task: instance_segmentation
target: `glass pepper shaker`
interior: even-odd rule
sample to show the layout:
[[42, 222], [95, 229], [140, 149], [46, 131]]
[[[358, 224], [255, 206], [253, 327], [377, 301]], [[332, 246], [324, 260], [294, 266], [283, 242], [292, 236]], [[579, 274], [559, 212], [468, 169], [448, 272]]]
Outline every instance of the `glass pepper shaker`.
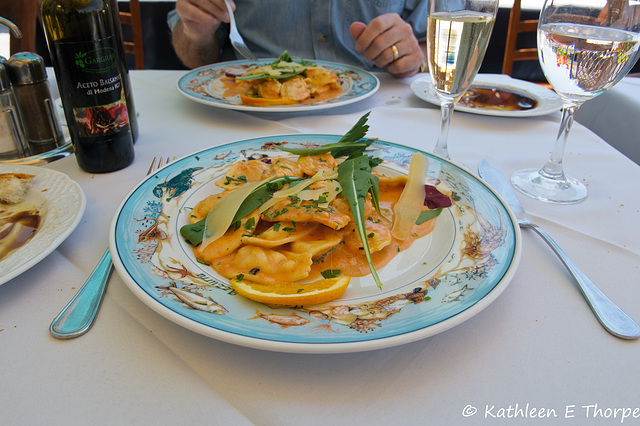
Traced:
[[11, 56], [7, 62], [7, 66], [24, 126], [26, 135], [32, 155], [47, 152], [64, 144], [64, 139], [54, 106], [43, 58], [39, 55], [29, 52], [20, 52]]
[[7, 69], [5, 65], [7, 61], [5, 58], [0, 56], [0, 158], [11, 159], [9, 158], [26, 157], [30, 155], [30, 151], [26, 141], [20, 116], [18, 110], [16, 98], [12, 88], [10, 78]]

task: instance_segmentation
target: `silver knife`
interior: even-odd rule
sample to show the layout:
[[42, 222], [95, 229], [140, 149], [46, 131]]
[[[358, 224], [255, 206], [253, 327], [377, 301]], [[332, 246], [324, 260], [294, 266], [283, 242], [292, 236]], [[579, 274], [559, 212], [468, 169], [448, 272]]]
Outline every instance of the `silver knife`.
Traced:
[[509, 182], [500, 171], [484, 160], [478, 166], [479, 176], [498, 193], [509, 206], [516, 218], [520, 227], [532, 229], [541, 236], [560, 258], [578, 284], [590, 307], [604, 328], [616, 337], [627, 339], [638, 339], [640, 335], [640, 326], [628, 315], [607, 297], [579, 268], [547, 232], [531, 221], [516, 196]]

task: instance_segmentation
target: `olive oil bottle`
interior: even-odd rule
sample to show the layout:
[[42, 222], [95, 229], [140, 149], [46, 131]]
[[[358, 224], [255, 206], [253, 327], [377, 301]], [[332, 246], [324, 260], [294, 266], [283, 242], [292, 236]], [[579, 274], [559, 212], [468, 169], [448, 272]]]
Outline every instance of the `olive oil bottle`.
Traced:
[[128, 166], [134, 160], [133, 136], [124, 88], [123, 70], [127, 65], [119, 63], [124, 56], [123, 44], [118, 39], [109, 0], [43, 0], [41, 10], [46, 37], [69, 131], [74, 146], [77, 162], [84, 171], [95, 173], [111, 172]]

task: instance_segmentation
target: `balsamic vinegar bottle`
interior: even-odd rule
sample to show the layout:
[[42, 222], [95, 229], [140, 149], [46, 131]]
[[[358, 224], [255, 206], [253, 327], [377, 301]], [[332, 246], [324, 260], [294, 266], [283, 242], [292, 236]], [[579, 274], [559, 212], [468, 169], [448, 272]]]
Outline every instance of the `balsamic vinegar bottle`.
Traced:
[[123, 65], [119, 62], [124, 56], [124, 47], [118, 39], [109, 0], [43, 0], [41, 10], [45, 32], [67, 123], [75, 151], [77, 162], [84, 171], [95, 173], [111, 172], [128, 166], [134, 159], [133, 139], [126, 99], [124, 94]]

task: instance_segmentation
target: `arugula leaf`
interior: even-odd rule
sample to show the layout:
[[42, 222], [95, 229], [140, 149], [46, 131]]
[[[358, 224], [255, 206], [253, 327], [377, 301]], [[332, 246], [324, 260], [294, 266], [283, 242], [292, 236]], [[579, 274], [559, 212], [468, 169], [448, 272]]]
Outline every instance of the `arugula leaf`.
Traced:
[[[382, 213], [379, 204], [379, 181], [378, 177], [370, 173], [370, 177], [369, 177], [371, 184], [369, 191], [371, 195], [372, 202], [376, 210], [380, 217], [387, 219]], [[369, 162], [369, 166], [370, 170], [371, 170], [382, 162], [383, 160], [379, 158], [367, 156]]]
[[[288, 50], [286, 50], [271, 64], [273, 65], [277, 64], [280, 62], [294, 62], [294, 59], [289, 55]], [[308, 60], [305, 60], [299, 57], [295, 57], [299, 60], [296, 61], [302, 65], [310, 66], [314, 66], [317, 65], [313, 62]]]
[[[276, 76], [265, 73], [254, 74], [245, 76], [240, 76], [235, 78], [236, 80], [245, 81], [269, 78], [280, 80], [281, 79], [285, 79], [301, 74], [306, 71], [306, 68], [300, 69], [296, 71], [282, 72]], [[280, 68], [285, 69], [289, 68], [272, 66], [272, 68], [276, 69]]]
[[442, 211], [442, 208], [436, 208], [438, 209], [428, 210], [422, 211], [420, 215], [418, 217], [415, 224], [419, 225], [438, 216], [439, 216]]
[[[296, 183], [306, 179], [302, 178], [287, 176], [282, 176], [271, 180], [256, 188], [251, 193], [240, 205], [232, 220], [231, 225], [237, 228], [240, 220], [244, 217], [248, 215], [271, 198], [274, 193], [282, 188], [285, 184], [292, 183]], [[206, 217], [192, 224], [183, 225], [180, 229], [180, 233], [185, 239], [189, 243], [194, 246], [201, 244], [204, 237], [204, 233]]]
[[359, 119], [359, 121], [336, 143], [328, 144], [314, 148], [289, 148], [278, 145], [278, 149], [287, 152], [303, 156], [314, 155], [321, 155], [329, 152], [335, 158], [346, 156], [355, 156], [363, 154], [366, 148], [373, 143], [373, 139], [363, 139], [367, 132], [369, 127], [366, 123], [371, 112], [368, 112]]
[[367, 112], [366, 114], [362, 116], [359, 120], [338, 142], [354, 142], [364, 137], [368, 131], [369, 127], [366, 123], [371, 112]]
[[365, 224], [365, 204], [366, 196], [372, 189], [375, 185], [377, 191], [377, 177], [372, 175], [369, 156], [361, 155], [346, 160], [338, 166], [338, 181], [342, 188], [342, 194], [348, 201], [364, 251], [370, 270], [375, 281], [379, 288], [382, 289], [382, 284], [373, 265], [371, 254], [367, 239]]
[[270, 77], [270, 75], [266, 73], [260, 73], [258, 74], [254, 74], [246, 76], [239, 76], [235, 77], [235, 80], [245, 81], [261, 79]]
[[288, 50], [284, 50], [282, 54], [272, 63], [275, 64], [276, 64], [282, 61], [291, 62], [293, 61], [291, 57], [288, 52]]
[[[367, 148], [374, 140], [364, 140], [359, 142], [339, 142], [325, 145], [314, 148], [290, 148], [282, 146], [277, 146], [277, 148], [283, 151], [302, 156], [321, 155], [326, 153], [330, 153], [335, 157], [346, 156], [354, 154]], [[337, 151], [338, 155], [334, 155]]]
[[335, 157], [347, 156], [349, 157], [338, 166], [338, 181], [342, 188], [342, 194], [348, 200], [350, 207], [371, 273], [378, 287], [382, 289], [382, 284], [373, 265], [366, 234], [364, 212], [364, 207], [367, 194], [371, 193], [371, 199], [376, 209], [380, 214], [378, 178], [372, 174], [372, 169], [383, 161], [378, 158], [371, 158], [363, 153], [374, 140], [368, 139], [363, 139], [369, 128], [367, 121], [371, 112], [367, 112], [337, 143], [329, 144], [316, 148], [304, 149], [286, 148], [281, 146], [277, 148], [287, 152], [300, 155], [318, 155], [330, 152]]
[[[296, 68], [291, 65], [294, 61], [292, 57], [289, 54], [286, 49], [276, 60], [270, 64], [270, 67], [275, 70], [286, 70], [281, 72], [276, 76], [266, 72], [262, 73], [245, 76], [240, 76], [235, 78], [236, 80], [245, 81], [261, 79], [265, 78], [284, 79], [292, 77], [301, 74], [307, 70], [307, 68]], [[301, 60], [296, 62], [304, 67], [315, 66], [315, 64], [309, 61]], [[280, 63], [282, 62], [286, 62], [281, 67]]]
[[245, 199], [239, 207], [232, 221], [232, 224], [237, 222], [244, 217], [248, 215], [263, 204], [269, 200], [274, 193], [283, 188], [284, 185], [290, 183], [296, 183], [305, 179], [303, 178], [287, 176], [282, 176], [271, 180], [258, 188], [257, 188]]
[[[357, 142], [338, 142], [337, 144], [346, 145], [343, 147], [337, 147], [330, 152], [333, 157], [336, 158], [347, 156], [348, 157], [353, 157], [364, 154], [367, 147], [373, 143], [373, 140], [369, 139], [361, 139]], [[362, 144], [366, 144], [366, 146], [361, 146]]]
[[180, 228], [180, 233], [187, 242], [195, 247], [202, 243], [204, 232], [206, 217], [199, 221], [191, 224], [185, 225]]

